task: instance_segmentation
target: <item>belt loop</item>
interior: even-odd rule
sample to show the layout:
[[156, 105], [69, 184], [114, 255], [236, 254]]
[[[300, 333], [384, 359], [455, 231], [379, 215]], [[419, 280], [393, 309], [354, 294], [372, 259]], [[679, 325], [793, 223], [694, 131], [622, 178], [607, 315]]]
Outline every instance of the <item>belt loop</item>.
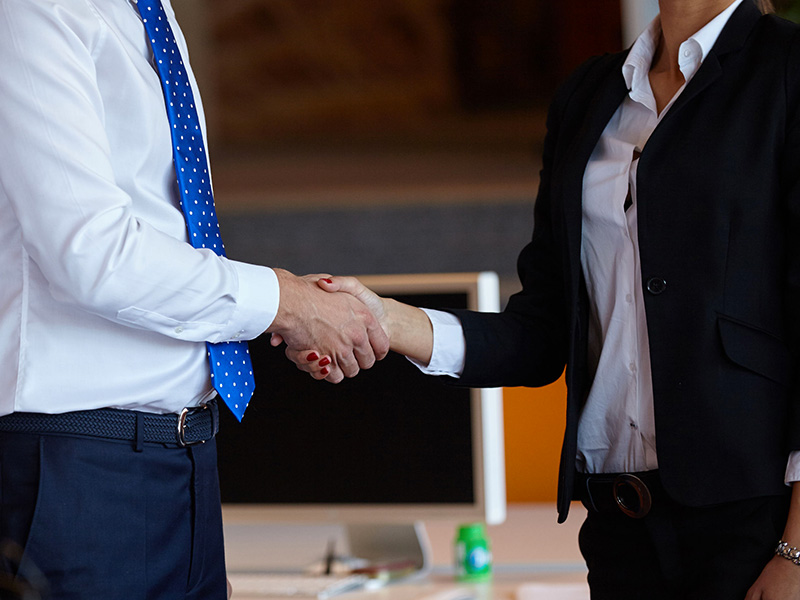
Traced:
[[143, 452], [144, 436], [144, 414], [141, 412], [136, 412], [136, 429], [134, 450], [137, 452]]
[[597, 512], [599, 511], [598, 506], [596, 505], [594, 496], [591, 489], [592, 477], [588, 475], [585, 479], [585, 488], [586, 496], [590, 505], [588, 508]]

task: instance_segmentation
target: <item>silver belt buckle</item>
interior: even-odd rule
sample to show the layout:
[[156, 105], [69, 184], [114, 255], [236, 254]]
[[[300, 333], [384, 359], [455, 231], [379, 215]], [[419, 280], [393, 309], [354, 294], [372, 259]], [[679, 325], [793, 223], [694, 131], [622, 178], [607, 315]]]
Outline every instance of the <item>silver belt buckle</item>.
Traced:
[[649, 512], [652, 506], [652, 496], [646, 484], [637, 476], [630, 474], [621, 474], [614, 479], [613, 486], [613, 493], [617, 505], [626, 516], [637, 519], [645, 517]]
[[190, 411], [196, 408], [201, 408], [208, 411], [209, 407], [207, 403], [199, 407], [195, 407], [191, 409], [187, 407], [183, 408], [178, 417], [177, 422], [177, 436], [178, 444], [182, 447], [204, 444], [206, 440], [186, 441], [185, 434], [186, 420]]

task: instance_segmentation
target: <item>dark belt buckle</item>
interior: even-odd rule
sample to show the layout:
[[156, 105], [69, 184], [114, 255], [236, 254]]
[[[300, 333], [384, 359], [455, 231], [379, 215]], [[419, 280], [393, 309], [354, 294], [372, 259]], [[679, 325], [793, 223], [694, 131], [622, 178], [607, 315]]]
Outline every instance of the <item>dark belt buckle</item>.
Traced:
[[177, 419], [177, 438], [179, 446], [184, 447], [202, 444], [204, 444], [206, 440], [201, 439], [192, 441], [187, 441], [185, 433], [186, 431], [186, 421], [190, 411], [199, 409], [204, 410], [208, 410], [210, 405], [206, 404], [202, 405], [202, 406], [190, 409], [191, 408], [183, 408]]
[[614, 479], [613, 486], [613, 490], [614, 498], [618, 507], [626, 516], [637, 519], [645, 517], [649, 512], [652, 506], [652, 497], [650, 491], [645, 483], [637, 476], [630, 474], [621, 474]]

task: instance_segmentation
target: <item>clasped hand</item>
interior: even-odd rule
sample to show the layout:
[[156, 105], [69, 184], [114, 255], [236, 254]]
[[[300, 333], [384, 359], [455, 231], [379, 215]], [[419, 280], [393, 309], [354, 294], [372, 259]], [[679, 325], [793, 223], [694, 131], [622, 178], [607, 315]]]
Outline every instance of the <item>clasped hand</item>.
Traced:
[[[299, 277], [281, 269], [274, 269], [280, 284], [280, 301], [278, 313], [267, 331], [272, 334], [271, 345], [276, 346], [283, 342], [287, 344], [286, 355], [297, 364], [313, 364], [317, 378], [337, 383], [345, 377], [353, 377], [362, 369], [370, 368], [376, 361], [385, 357], [389, 349], [389, 339], [375, 315], [356, 295], [345, 293], [332, 293], [335, 289], [323, 290], [317, 282], [330, 277], [324, 274], [310, 275]], [[313, 363], [307, 359], [315, 355]], [[311, 368], [300, 368], [311, 373]]]
[[[360, 304], [361, 310], [367, 310], [377, 322], [388, 339], [390, 349], [406, 356], [419, 365], [429, 365], [433, 350], [433, 330], [431, 322], [425, 312], [416, 307], [399, 302], [391, 298], [380, 297], [354, 277], [333, 277], [321, 275], [309, 276], [309, 280], [314, 280], [319, 290], [331, 296], [339, 297], [343, 295]], [[341, 381], [342, 377], [328, 368], [332, 359], [321, 346], [292, 345], [286, 351], [287, 357], [294, 362], [299, 369], [308, 373], [315, 379], [322, 379], [335, 383]]]

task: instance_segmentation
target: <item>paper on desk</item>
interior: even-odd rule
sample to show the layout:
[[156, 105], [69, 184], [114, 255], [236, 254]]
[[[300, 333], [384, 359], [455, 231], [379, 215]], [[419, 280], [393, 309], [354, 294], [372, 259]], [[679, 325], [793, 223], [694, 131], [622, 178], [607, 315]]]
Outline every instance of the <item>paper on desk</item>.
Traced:
[[590, 596], [589, 588], [586, 583], [529, 583], [520, 585], [517, 589], [516, 594], [516, 600], [589, 600]]

